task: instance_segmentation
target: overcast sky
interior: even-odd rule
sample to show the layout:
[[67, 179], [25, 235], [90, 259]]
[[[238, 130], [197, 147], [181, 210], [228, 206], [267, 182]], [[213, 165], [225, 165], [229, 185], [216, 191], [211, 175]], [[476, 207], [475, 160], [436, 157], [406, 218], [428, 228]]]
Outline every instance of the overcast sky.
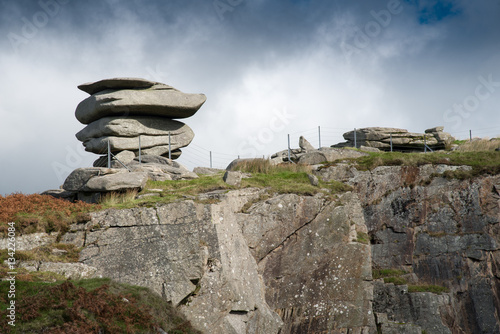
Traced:
[[184, 120], [195, 132], [195, 138], [179, 160], [190, 168], [209, 165], [209, 150], [212, 154], [214, 167], [225, 167], [233, 158], [269, 155], [287, 147], [287, 134], [291, 134], [292, 147], [298, 147], [298, 136], [305, 135], [314, 146], [319, 145], [317, 126], [321, 126], [321, 145], [326, 146], [343, 141], [341, 134], [354, 128], [385, 126], [404, 128], [417, 132], [439, 125], [460, 139], [467, 138], [471, 129], [474, 136], [493, 137], [500, 134], [500, 0], [421, 1], [249, 0], [165, 0], [161, 1], [77, 0], [0, 0], [0, 194], [38, 192], [59, 187], [72, 169], [91, 166], [97, 156], [84, 151], [74, 134], [85, 127], [74, 118], [75, 107], [89, 95], [78, 90], [77, 85], [110, 77], [139, 77], [166, 83], [188, 93], [205, 93], [208, 99], [195, 116]]

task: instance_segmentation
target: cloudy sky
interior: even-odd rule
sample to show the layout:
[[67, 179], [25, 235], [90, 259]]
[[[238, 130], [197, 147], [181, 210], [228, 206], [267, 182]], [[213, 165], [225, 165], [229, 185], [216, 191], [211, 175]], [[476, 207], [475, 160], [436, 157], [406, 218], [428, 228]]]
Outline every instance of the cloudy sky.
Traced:
[[319, 0], [177, 0], [150, 1], [116, 0], [0, 0], [0, 195], [16, 192], [32, 193], [59, 187], [72, 169], [91, 166], [97, 156], [85, 152], [74, 134], [84, 127], [73, 115], [77, 104], [89, 95], [75, 88], [81, 83], [114, 77], [140, 77], [169, 84], [185, 92], [206, 94], [207, 101], [197, 114], [185, 121], [197, 134], [179, 161], [190, 168], [209, 165], [211, 150], [213, 167], [225, 167], [233, 158], [269, 155], [287, 147], [287, 134], [291, 135], [292, 146], [296, 147], [299, 135], [305, 135], [315, 147], [319, 143], [317, 126], [321, 126], [321, 145], [326, 146], [342, 141], [342, 133], [354, 128], [385, 126], [405, 128], [418, 133], [439, 124], [459, 139], [467, 138], [471, 129], [474, 136], [493, 137], [500, 134], [500, 19], [500, 0], [456, 1], [415, 0], [351, 1]]

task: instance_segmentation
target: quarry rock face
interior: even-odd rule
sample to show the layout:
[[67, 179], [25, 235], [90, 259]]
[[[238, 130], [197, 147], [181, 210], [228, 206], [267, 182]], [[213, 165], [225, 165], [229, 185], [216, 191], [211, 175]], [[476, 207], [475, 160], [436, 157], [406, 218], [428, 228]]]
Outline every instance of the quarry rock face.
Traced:
[[[500, 333], [500, 175], [486, 175], [464, 180], [449, 178], [448, 171], [468, 171], [472, 167], [443, 165], [403, 166], [381, 166], [367, 172], [344, 162], [331, 166], [313, 169], [312, 173], [324, 182], [335, 180], [351, 185], [353, 191], [335, 195], [276, 194], [263, 189], [250, 188], [201, 194], [190, 200], [124, 210], [113, 209], [92, 213], [90, 221], [73, 225], [60, 241], [83, 247], [80, 260], [87, 275], [109, 277], [119, 281], [148, 287], [176, 306], [202, 333], [281, 333], [371, 333]], [[90, 178], [125, 174], [114, 170], [79, 170], [67, 183], [74, 187], [82, 186]], [[47, 267], [72, 277], [74, 269], [47, 264]], [[162, 163], [162, 158], [152, 157], [139, 167]], [[176, 168], [175, 162], [167, 159], [162, 168]], [[40, 264], [26, 263], [26, 268], [43, 268]], [[382, 271], [399, 273], [380, 275]]]
[[[415, 293], [395, 293], [393, 288], [382, 283], [374, 285], [374, 311], [385, 314], [394, 323], [413, 323], [430, 333], [499, 333], [500, 303], [500, 237], [500, 176], [486, 176], [464, 181], [455, 179], [451, 180], [438, 176], [448, 170], [470, 170], [468, 166], [427, 165], [419, 167], [382, 166], [370, 171], [357, 171], [353, 166], [339, 165], [318, 171], [318, 176], [325, 180], [342, 180], [353, 187], [363, 204], [365, 220], [370, 235], [373, 269], [399, 269], [413, 274], [417, 285], [445, 287], [447, 293], [422, 296], [417, 302]], [[434, 309], [439, 311], [439, 316], [428, 313]], [[441, 319], [444, 328], [438, 323], [437, 318]], [[429, 307], [429, 303], [435, 304], [433, 308]]]

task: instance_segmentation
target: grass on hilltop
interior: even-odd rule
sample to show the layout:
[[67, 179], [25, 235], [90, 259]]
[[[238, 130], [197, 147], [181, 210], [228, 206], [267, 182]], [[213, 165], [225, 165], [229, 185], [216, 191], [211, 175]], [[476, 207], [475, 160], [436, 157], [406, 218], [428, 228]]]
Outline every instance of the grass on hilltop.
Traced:
[[[236, 165], [233, 169], [246, 173], [250, 173], [247, 178], [242, 179], [241, 188], [255, 187], [268, 189], [270, 193], [294, 193], [304, 195], [314, 195], [321, 192], [330, 195], [352, 190], [349, 186], [337, 181], [325, 182], [319, 180], [319, 186], [312, 186], [307, 175], [311, 170], [310, 165], [284, 164], [274, 165], [265, 159], [255, 159], [250, 161], [243, 161]], [[100, 205], [104, 208], [114, 207], [121, 208], [127, 208], [144, 205], [153, 205], [158, 202], [167, 203], [188, 198], [199, 201], [196, 197], [200, 194], [218, 190], [227, 191], [239, 188], [227, 184], [222, 180], [223, 172], [213, 175], [203, 175], [196, 179], [191, 180], [161, 181], [148, 181], [145, 189], [139, 195], [148, 193], [157, 194], [154, 196], [146, 197], [142, 199], [135, 199], [135, 193], [111, 194], [104, 198]]]
[[176, 311], [174, 307], [146, 288], [117, 283], [108, 279], [87, 279], [75, 281], [59, 281], [55, 283], [16, 281], [16, 326], [12, 327], [7, 324], [8, 293], [10, 282], [6, 281], [0, 282], [0, 317], [5, 320], [0, 323], [0, 333], [52, 333], [56, 334], [75, 333], [157, 333], [156, 327], [171, 333], [199, 334], [188, 321]]
[[[465, 149], [450, 152], [446, 151], [442, 151], [423, 153], [380, 152], [367, 152], [368, 156], [352, 159], [344, 159], [352, 162], [357, 169], [362, 170], [372, 170], [377, 167], [384, 166], [412, 166], [416, 167], [428, 164], [439, 165], [437, 164], [454, 165], [465, 165], [473, 167], [470, 171], [457, 171], [453, 172], [449, 171], [445, 173], [445, 177], [464, 179], [475, 177], [481, 175], [496, 175], [500, 173], [500, 152], [492, 150], [484, 151], [469, 151]], [[337, 164], [335, 162], [325, 164], [323, 168]]]

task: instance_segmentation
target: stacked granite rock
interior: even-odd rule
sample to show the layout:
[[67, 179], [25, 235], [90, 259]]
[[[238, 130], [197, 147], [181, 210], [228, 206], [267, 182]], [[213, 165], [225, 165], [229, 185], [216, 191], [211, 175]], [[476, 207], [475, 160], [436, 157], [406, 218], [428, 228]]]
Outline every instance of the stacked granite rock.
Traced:
[[[106, 154], [94, 162], [94, 168], [77, 168], [67, 177], [61, 189], [47, 191], [46, 194], [70, 200], [76, 199], [91, 202], [98, 202], [103, 194], [111, 192], [122, 192], [130, 190], [142, 190], [148, 180], [158, 181], [192, 179], [198, 176], [173, 160], [181, 154], [180, 148], [187, 146], [194, 137], [193, 131], [184, 123], [174, 120], [174, 118], [186, 118], [194, 115], [207, 98], [202, 94], [185, 94], [167, 85], [142, 79], [126, 78], [115, 78], [77, 86], [82, 90], [92, 95], [78, 105], [75, 113], [78, 120], [87, 126], [75, 135], [88, 151], [99, 154]], [[115, 158], [110, 167], [106, 169], [108, 145]], [[169, 138], [172, 159], [167, 158], [169, 151]], [[141, 158], [137, 157], [139, 153], [139, 138], [140, 136]]]
[[185, 147], [192, 141], [195, 133], [185, 124], [175, 120], [189, 117], [195, 114], [207, 98], [202, 94], [187, 94], [167, 85], [142, 79], [130, 78], [115, 78], [79, 85], [79, 89], [92, 95], [81, 102], [77, 107], [75, 114], [77, 119], [87, 126], [76, 134], [77, 139], [83, 142], [86, 151], [104, 155], [95, 161], [94, 166], [99, 167], [105, 166], [107, 160], [108, 142], [111, 151], [122, 163], [126, 164], [133, 160], [139, 153], [139, 142], [142, 154], [168, 157], [169, 151], [169, 132], [170, 134], [170, 147], [172, 159], [178, 158], [181, 153], [180, 148]]
[[336, 144], [331, 146], [336, 148], [347, 147], [353, 147], [364, 148], [362, 147], [374, 148], [385, 151], [390, 151], [391, 147], [391, 139], [393, 151], [409, 152], [414, 151], [423, 151], [425, 145], [433, 150], [442, 150], [448, 147], [455, 139], [448, 133], [444, 132], [444, 126], [439, 126], [433, 128], [427, 129], [424, 134], [418, 133], [412, 133], [405, 129], [378, 127], [373, 127], [357, 129], [356, 132], [352, 131], [342, 134], [347, 141], [343, 143]]

